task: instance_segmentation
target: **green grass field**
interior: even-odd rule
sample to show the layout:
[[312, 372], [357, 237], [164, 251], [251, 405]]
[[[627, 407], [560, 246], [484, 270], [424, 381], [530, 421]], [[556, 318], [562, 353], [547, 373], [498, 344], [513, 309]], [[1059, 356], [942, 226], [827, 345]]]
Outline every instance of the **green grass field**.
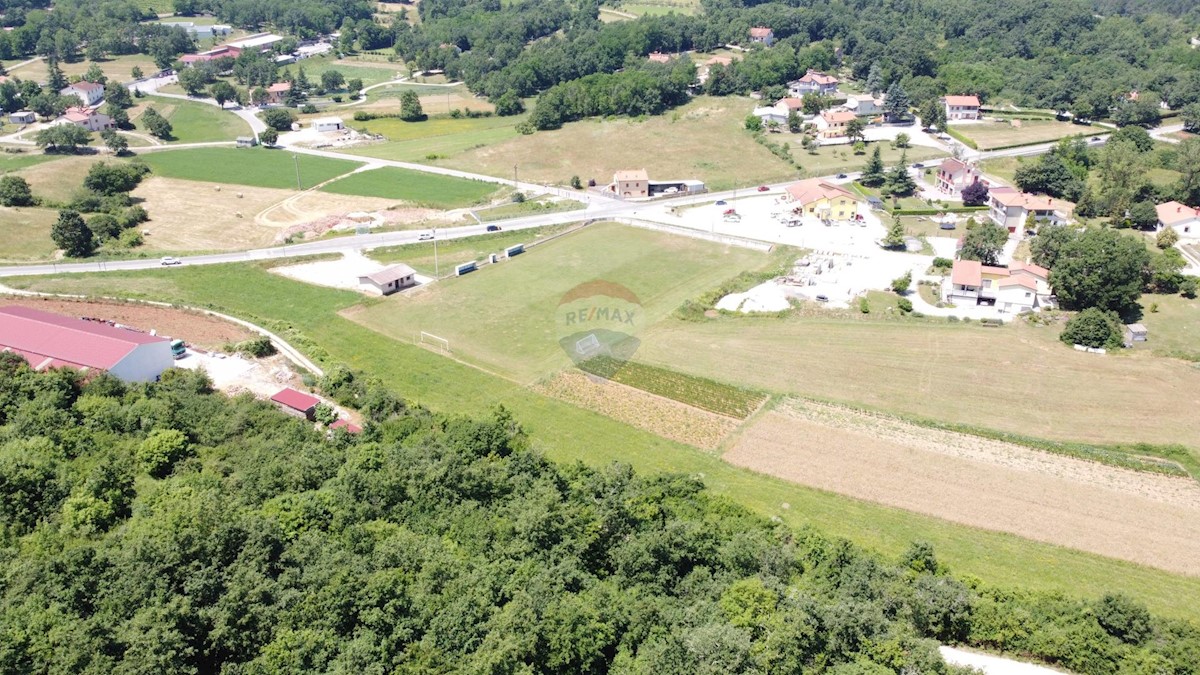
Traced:
[[191, 148], [187, 149], [146, 153], [141, 156], [156, 175], [172, 178], [294, 190], [297, 186], [297, 165], [299, 170], [301, 185], [304, 189], [354, 170], [360, 165], [351, 161], [312, 156], [261, 148], [244, 149], [224, 148]]
[[1200, 299], [1188, 299], [1178, 295], [1142, 295], [1141, 302], [1144, 312], [1140, 322], [1148, 328], [1148, 341], [1144, 343], [1135, 343], [1134, 351], [1150, 351], [1156, 354], [1183, 358], [1200, 363]]
[[[400, 161], [428, 161], [439, 158], [454, 158], [480, 148], [499, 144], [521, 136], [514, 128], [524, 117], [461, 118], [437, 118], [417, 123], [410, 123], [395, 119], [381, 119], [364, 122], [350, 121], [350, 126], [383, 135], [388, 138], [387, 142], [346, 149], [347, 153]], [[511, 163], [507, 174], [511, 176]]]
[[517, 203], [511, 203], [474, 211], [475, 216], [484, 222], [495, 221], [523, 216], [572, 211], [586, 208], [586, 203], [574, 200], [556, 200], [540, 198]]
[[22, 149], [25, 151], [17, 153], [0, 152], [0, 174], [18, 170], [66, 157], [65, 155], [45, 154], [40, 151], [27, 149]]
[[698, 14], [702, 11], [699, 6], [693, 3], [683, 4], [660, 4], [638, 3], [626, 3], [621, 5], [621, 11], [627, 12], [639, 16], [660, 16], [672, 13], [688, 16]]
[[[96, 62], [107, 77], [123, 82], [133, 81], [131, 71], [134, 66], [140, 67], [147, 74], [158, 71], [153, 58], [145, 54], [134, 54], [114, 57]], [[46, 80], [48, 73], [45, 60], [40, 60], [11, 71], [9, 74], [23, 79], [31, 79], [41, 82]], [[67, 77], [83, 75], [89, 68], [92, 62], [81, 60], [71, 63], [59, 62], [60, 68]]]
[[436, 251], [432, 241], [400, 246], [374, 249], [367, 252], [368, 256], [386, 264], [403, 262], [426, 274], [435, 274], [435, 258], [447, 266], [465, 261], [483, 259], [488, 253], [495, 253], [517, 244], [528, 244], [566, 231], [570, 227], [563, 225], [524, 230], [504, 231], [437, 242]]
[[44, 260], [50, 258], [57, 248], [50, 236], [51, 228], [57, 218], [57, 211], [51, 209], [33, 208], [18, 208], [0, 207], [0, 221], [3, 225], [0, 229], [0, 261], [9, 262], [20, 262], [34, 260]]
[[[221, 110], [212, 105], [198, 102], [160, 97], [149, 97], [139, 100], [146, 105], [153, 107], [169, 121], [172, 126], [172, 137], [169, 142], [174, 143], [193, 143], [223, 141], [231, 141], [240, 136], [251, 135], [251, 129], [243, 120], [231, 112]], [[143, 110], [140, 106], [131, 116], [137, 132], [145, 134], [149, 133], [140, 119]]]
[[82, 190], [83, 181], [92, 165], [100, 161], [114, 161], [109, 157], [95, 155], [56, 156], [56, 161], [31, 163], [15, 172], [27, 180], [35, 197], [53, 202], [66, 203]]
[[1154, 611], [1170, 616], [1200, 619], [1200, 579], [1189, 578], [1007, 535], [980, 530], [803, 487], [730, 466], [712, 455], [646, 433], [591, 412], [535, 394], [522, 387], [431, 352], [390, 338], [339, 317], [335, 312], [363, 301], [357, 294], [309, 285], [272, 275], [253, 265], [240, 264], [133, 272], [117, 272], [9, 280], [12, 285], [24, 288], [154, 299], [211, 306], [279, 329], [310, 355], [345, 363], [380, 378], [408, 399], [447, 413], [482, 415], [502, 402], [528, 430], [536, 447], [553, 460], [601, 466], [618, 460], [644, 472], [669, 471], [702, 477], [709, 488], [767, 516], [775, 516], [792, 527], [812, 526], [888, 555], [899, 555], [916, 539], [932, 543], [939, 558], [958, 574], [972, 575], [993, 586], [1056, 591], [1072, 597], [1094, 598], [1118, 590], [1144, 601]]
[[951, 125], [955, 131], [974, 141], [980, 150], [1024, 144], [1052, 141], [1067, 137], [1086, 134], [1088, 130], [1072, 123], [1047, 120], [1014, 120], [1011, 124], [1007, 122], [985, 122]]
[[310, 81], [315, 83], [319, 82], [322, 73], [329, 70], [337, 70], [348, 80], [357, 78], [362, 80], [365, 87], [392, 80], [403, 76], [403, 71], [396, 68], [386, 67], [390, 64], [382, 64], [377, 67], [364, 64], [355, 64], [325, 56], [321, 56], [302, 60], [297, 64], [286, 66], [296, 72], [300, 65], [304, 67], [306, 76]]
[[[442, 281], [438, 285], [368, 309], [355, 317], [358, 321], [385, 334], [410, 339], [422, 330], [449, 339], [456, 356], [524, 382], [550, 375], [571, 363], [558, 343], [556, 308], [569, 289], [595, 279], [629, 288], [640, 300], [643, 325], [649, 326], [669, 315], [683, 302], [746, 269], [755, 269], [769, 260], [765, 254], [611, 224], [594, 225], [535, 248], [514, 259], [466, 276]], [[456, 257], [442, 256], [443, 265], [467, 262]]]
[[322, 187], [322, 191], [331, 193], [395, 199], [437, 208], [458, 208], [480, 203], [500, 189], [497, 184], [448, 176], [437, 175], [393, 167], [383, 167], [353, 174]]
[[[861, 155], [855, 155], [850, 145], [824, 146], [817, 149], [816, 154], [812, 154], [802, 148], [800, 136], [785, 132], [777, 134], [769, 134], [770, 139], [777, 142], [789, 142], [792, 146], [792, 156], [799, 162], [807, 176], [822, 176], [861, 170], [867, 163], [876, 143], [869, 143], [866, 152]], [[921, 162], [947, 156], [945, 152], [937, 149], [921, 146], [913, 146], [903, 150], [893, 148], [888, 142], [878, 143], [881, 149], [881, 158], [888, 167], [899, 161], [903, 152], [909, 163]]]

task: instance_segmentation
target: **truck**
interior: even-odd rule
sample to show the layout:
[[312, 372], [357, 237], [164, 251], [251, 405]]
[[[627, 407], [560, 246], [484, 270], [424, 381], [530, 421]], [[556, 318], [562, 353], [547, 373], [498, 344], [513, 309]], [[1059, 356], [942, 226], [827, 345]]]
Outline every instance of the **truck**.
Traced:
[[177, 360], [183, 358], [186, 354], [186, 347], [185, 342], [181, 339], [171, 340], [170, 347], [173, 358]]

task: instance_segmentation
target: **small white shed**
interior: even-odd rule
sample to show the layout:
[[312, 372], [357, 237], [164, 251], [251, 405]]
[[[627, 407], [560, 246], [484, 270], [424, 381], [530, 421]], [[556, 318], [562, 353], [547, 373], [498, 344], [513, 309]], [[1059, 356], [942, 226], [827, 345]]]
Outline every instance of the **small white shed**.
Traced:
[[345, 127], [343, 120], [337, 117], [325, 117], [312, 120], [312, 127], [319, 132], [330, 132], [343, 130]]
[[36, 122], [36, 115], [33, 111], [23, 110], [21, 111], [17, 111], [10, 114], [10, 122], [14, 124], [31, 124]]

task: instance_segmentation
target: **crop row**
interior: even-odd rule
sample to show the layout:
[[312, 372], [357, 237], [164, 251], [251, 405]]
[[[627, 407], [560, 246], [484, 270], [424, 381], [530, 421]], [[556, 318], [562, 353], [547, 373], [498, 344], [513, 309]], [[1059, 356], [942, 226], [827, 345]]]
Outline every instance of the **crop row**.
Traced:
[[762, 393], [700, 377], [685, 374], [663, 368], [630, 361], [622, 363], [610, 357], [596, 357], [580, 364], [582, 370], [608, 378], [616, 382], [718, 414], [744, 419], [760, 406], [767, 397]]

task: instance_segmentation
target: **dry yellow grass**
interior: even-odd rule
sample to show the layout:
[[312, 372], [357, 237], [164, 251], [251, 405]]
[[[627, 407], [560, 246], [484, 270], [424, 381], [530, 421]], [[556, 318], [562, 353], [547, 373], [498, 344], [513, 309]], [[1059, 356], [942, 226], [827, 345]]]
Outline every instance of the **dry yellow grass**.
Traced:
[[255, 219], [258, 223], [274, 228], [283, 228], [334, 215], [339, 215], [357, 211], [370, 211], [383, 210], [401, 203], [396, 200], [338, 194], [315, 191], [308, 191], [298, 194], [294, 193], [286, 199], [273, 205], [259, 213]]
[[665, 438], [708, 450], [715, 449], [739, 424], [735, 420], [617, 383], [588, 375], [576, 370], [567, 370], [544, 382], [532, 387], [535, 391], [594, 411]]
[[864, 414], [837, 406], [790, 401], [762, 416], [724, 457], [733, 464], [817, 488], [930, 515], [972, 526], [1001, 531], [1188, 575], [1200, 575], [1200, 483], [1190, 479], [1135, 472], [971, 436], [922, 428], [891, 418]]
[[1180, 443], [1200, 449], [1200, 370], [1181, 361], [1142, 354], [1093, 355], [1072, 351], [1057, 340], [1057, 329], [1016, 324], [999, 329], [971, 325], [805, 317], [785, 320], [745, 319], [698, 324], [673, 321], [658, 326], [644, 336], [638, 358], [648, 362], [749, 387], [860, 404], [879, 409], [1059, 440], [1111, 443], [1116, 442]]
[[140, 228], [151, 233], [144, 238], [146, 249], [174, 251], [203, 250], [234, 250], [264, 246], [272, 241], [277, 231], [287, 225], [267, 226], [255, 223], [255, 214], [293, 195], [291, 191], [243, 186], [233, 186], [158, 177], [149, 177], [134, 191], [133, 196], [144, 200], [142, 204], [152, 218]]
[[67, 157], [21, 169], [17, 173], [28, 181], [32, 191], [37, 197], [63, 203], [70, 201], [82, 188], [84, 178], [92, 165], [99, 161], [112, 161], [112, 157], [96, 155], [81, 155]]

